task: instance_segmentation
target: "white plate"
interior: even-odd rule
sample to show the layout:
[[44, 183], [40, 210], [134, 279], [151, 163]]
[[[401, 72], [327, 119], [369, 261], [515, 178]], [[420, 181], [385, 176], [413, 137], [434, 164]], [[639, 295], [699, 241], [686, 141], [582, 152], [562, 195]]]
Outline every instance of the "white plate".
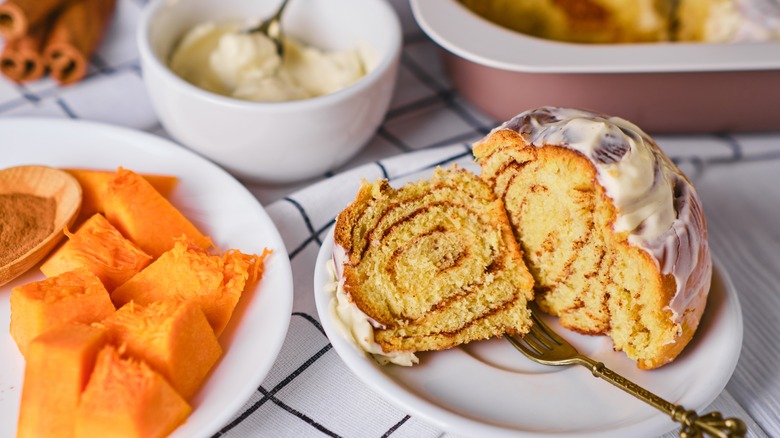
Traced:
[[[164, 139], [144, 133], [90, 122], [48, 119], [8, 119], [0, 121], [1, 156], [0, 168], [26, 164], [40, 164], [63, 167], [114, 169], [120, 166], [139, 172], [170, 174], [179, 177], [179, 183], [171, 197], [173, 203], [222, 249], [236, 248], [249, 253], [260, 253], [266, 246], [274, 251], [267, 259], [263, 278], [254, 290], [245, 292], [229, 324], [219, 339], [225, 352], [205, 384], [191, 402], [194, 410], [185, 423], [173, 433], [173, 437], [209, 436], [216, 432], [236, 413], [262, 382], [273, 364], [285, 338], [291, 315], [293, 288], [290, 262], [283, 242], [271, 219], [251, 193], [229, 174], [205, 159]], [[12, 287], [43, 278], [42, 274], [35, 268], [0, 289], [0, 428], [0, 437], [10, 437], [15, 435], [23, 375], [24, 361], [9, 333], [9, 295]]]
[[[411, 367], [381, 366], [340, 335], [328, 311], [331, 295], [322, 288], [329, 280], [325, 265], [330, 258], [333, 244], [331, 230], [318, 255], [314, 278], [315, 301], [323, 327], [334, 348], [350, 369], [364, 382], [387, 399], [406, 411], [452, 433], [483, 437], [598, 437], [655, 436], [672, 430], [677, 426], [665, 415], [593, 376], [584, 367], [549, 367], [533, 363], [501, 338], [483, 341], [445, 351], [419, 354], [421, 364]], [[561, 328], [553, 318], [545, 318], [548, 323], [582, 352], [669, 401], [700, 411], [715, 399], [725, 386], [735, 368], [741, 347], [743, 327], [740, 306], [733, 286], [724, 270], [716, 262], [707, 310], [693, 341], [673, 363], [652, 371], [641, 371], [623, 353], [613, 352], [608, 337], [580, 335]]]
[[529, 36], [500, 27], [480, 17], [455, 0], [411, 0], [411, 5], [415, 18], [425, 33], [445, 49], [463, 58], [479, 64], [508, 71], [558, 73], [600, 73], [714, 71], [736, 71], [780, 69], [780, 41], [753, 43], [716, 44], [700, 43], [591, 44], [578, 44], [554, 41]]

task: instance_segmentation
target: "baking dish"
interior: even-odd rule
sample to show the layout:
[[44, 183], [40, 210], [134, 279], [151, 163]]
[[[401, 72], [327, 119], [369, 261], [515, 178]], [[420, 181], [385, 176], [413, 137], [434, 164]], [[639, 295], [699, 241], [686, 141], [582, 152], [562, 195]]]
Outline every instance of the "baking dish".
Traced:
[[410, 0], [414, 16], [423, 31], [441, 47], [442, 61], [454, 88], [478, 108], [497, 120], [506, 120], [528, 108], [549, 105], [581, 107], [629, 119], [650, 133], [688, 133], [780, 130], [780, 42], [714, 44], [704, 43], [585, 44], [567, 43], [541, 39], [508, 30], [479, 17], [455, 0]]

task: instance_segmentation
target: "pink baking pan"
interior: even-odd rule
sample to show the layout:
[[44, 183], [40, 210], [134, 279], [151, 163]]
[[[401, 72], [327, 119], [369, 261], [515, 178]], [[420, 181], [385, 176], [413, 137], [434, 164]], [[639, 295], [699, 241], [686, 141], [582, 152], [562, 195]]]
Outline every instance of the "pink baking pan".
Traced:
[[453, 86], [462, 96], [488, 115], [498, 120], [506, 120], [527, 109], [545, 105], [567, 106], [585, 108], [629, 119], [650, 133], [692, 133], [717, 132], [780, 131], [780, 42], [715, 44], [705, 43], [581, 44], [557, 42], [529, 36], [500, 27], [476, 15], [455, 0], [410, 0], [414, 17], [425, 33], [442, 48], [442, 61]]

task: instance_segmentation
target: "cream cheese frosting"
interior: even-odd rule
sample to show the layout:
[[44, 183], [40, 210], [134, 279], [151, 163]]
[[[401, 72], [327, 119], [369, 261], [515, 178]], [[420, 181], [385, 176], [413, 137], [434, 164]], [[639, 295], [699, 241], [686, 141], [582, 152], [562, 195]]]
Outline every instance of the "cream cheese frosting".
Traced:
[[294, 38], [283, 36], [284, 58], [280, 57], [273, 42], [266, 36], [258, 32], [250, 33], [242, 32], [239, 25], [207, 22], [198, 25], [189, 30], [178, 44], [170, 57], [169, 66], [180, 77], [198, 87], [217, 94], [253, 101], [274, 102], [299, 100], [330, 94], [356, 82], [366, 74], [370, 48], [358, 43], [354, 49], [339, 51], [324, 51], [304, 44]]
[[405, 366], [417, 364], [419, 360], [413, 352], [385, 352], [379, 344], [374, 341], [374, 329], [381, 329], [382, 325], [367, 315], [352, 302], [344, 286], [343, 266], [347, 259], [346, 250], [334, 242], [333, 258], [328, 262], [328, 272], [331, 280], [326, 286], [326, 291], [332, 295], [329, 305], [329, 316], [342, 335], [358, 347], [369, 354], [382, 365], [389, 363]]
[[615, 232], [627, 232], [629, 242], [651, 254], [662, 274], [675, 276], [676, 292], [668, 307], [672, 314], [672, 322], [679, 324], [687, 308], [706, 295], [709, 289], [711, 262], [706, 235], [706, 226], [698, 195], [690, 182], [647, 134], [635, 125], [623, 119], [578, 109], [543, 107], [522, 113], [492, 131], [507, 129], [520, 133], [528, 144], [538, 147], [550, 145], [572, 149], [587, 157], [595, 166], [598, 181], [612, 200], [617, 210], [617, 217], [613, 226]]

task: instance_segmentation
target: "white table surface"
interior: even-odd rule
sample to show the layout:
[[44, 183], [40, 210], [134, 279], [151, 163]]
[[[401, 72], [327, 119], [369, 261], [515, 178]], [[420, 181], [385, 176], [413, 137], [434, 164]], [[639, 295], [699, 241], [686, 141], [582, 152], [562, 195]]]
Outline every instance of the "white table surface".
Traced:
[[[434, 166], [464, 159], [470, 152], [468, 145], [497, 124], [462, 100], [452, 89], [438, 63], [435, 45], [418, 29], [404, 0], [392, 0], [404, 24], [404, 49], [395, 97], [384, 124], [363, 152], [339, 170], [305, 182], [283, 186], [246, 185], [265, 207], [281, 232], [291, 258], [295, 282], [293, 315], [285, 344], [270, 374], [233, 420], [225, 424], [218, 436], [247, 437], [261, 436], [432, 437], [450, 435], [390, 404], [353, 376], [330, 345], [319, 324], [312, 293], [313, 265], [323, 236], [338, 211], [355, 195], [360, 178], [403, 178], [428, 172]], [[735, 284], [744, 314], [744, 341], [739, 363], [724, 392], [704, 411], [719, 410], [725, 415], [742, 417], [749, 425], [749, 437], [780, 436], [780, 287], [780, 115], [777, 133], [656, 136], [657, 141], [698, 187], [708, 220], [710, 244]], [[133, 128], [168, 137], [155, 115], [142, 82], [134, 31], [144, 0], [119, 0], [115, 18], [84, 82], [62, 89], [48, 79], [21, 86], [0, 78], [0, 117], [33, 116], [85, 119]], [[0, 169], [2, 164], [3, 138], [0, 134]]]

